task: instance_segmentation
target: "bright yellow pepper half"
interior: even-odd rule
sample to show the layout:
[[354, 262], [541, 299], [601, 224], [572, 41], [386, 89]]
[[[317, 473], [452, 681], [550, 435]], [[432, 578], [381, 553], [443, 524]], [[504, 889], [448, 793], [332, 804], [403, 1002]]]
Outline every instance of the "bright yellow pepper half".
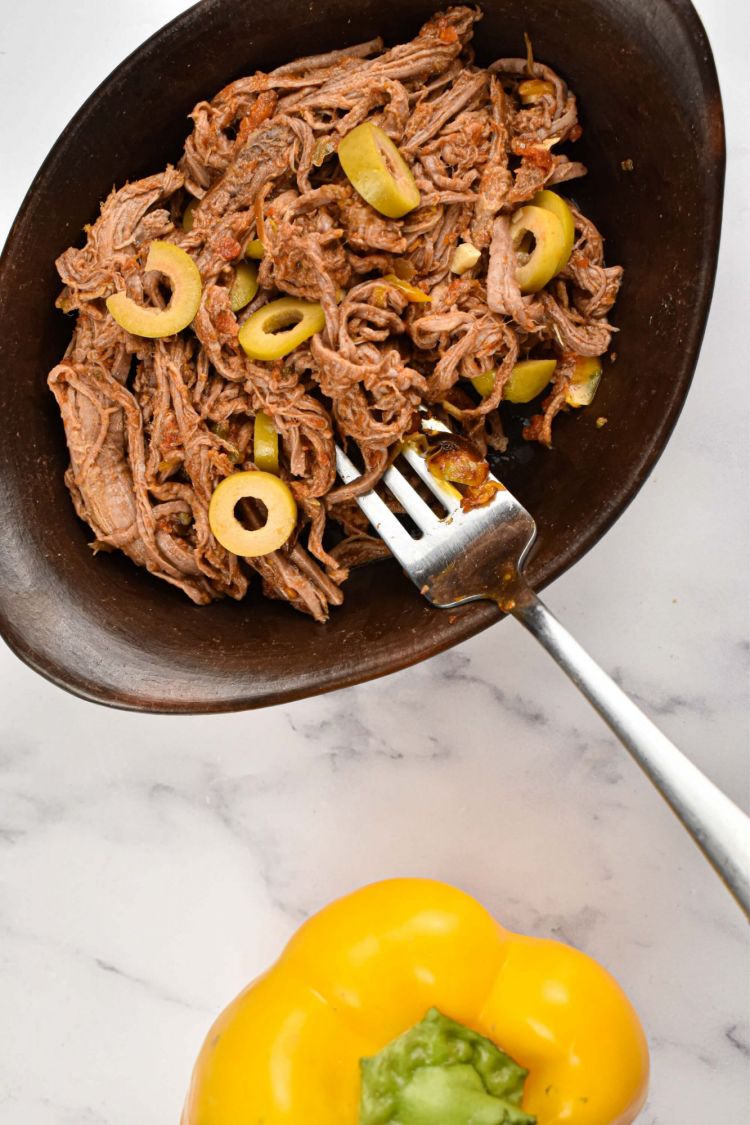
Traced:
[[210, 1030], [196, 1065], [183, 1116], [183, 1125], [358, 1125], [360, 1095], [360, 1060], [375, 1054], [422, 1019], [431, 1007], [489, 1039], [529, 1071], [521, 1107], [544, 1125], [630, 1125], [645, 1101], [650, 1063], [645, 1037], [636, 1013], [616, 981], [591, 958], [557, 941], [521, 936], [504, 929], [471, 897], [448, 885], [421, 879], [400, 879], [370, 885], [330, 905], [300, 927], [277, 963], [229, 1006]]

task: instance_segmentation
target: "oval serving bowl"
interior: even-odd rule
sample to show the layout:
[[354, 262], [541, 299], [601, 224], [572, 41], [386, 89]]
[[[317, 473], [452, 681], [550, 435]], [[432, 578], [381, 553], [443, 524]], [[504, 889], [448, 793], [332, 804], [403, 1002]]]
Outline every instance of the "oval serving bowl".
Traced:
[[[87, 699], [134, 710], [193, 713], [239, 709], [291, 700], [387, 674], [445, 649], [498, 620], [496, 608], [480, 602], [450, 614], [430, 608], [392, 561], [362, 568], [346, 583], [346, 602], [323, 627], [256, 592], [243, 603], [223, 602], [200, 608], [118, 555], [92, 556], [89, 530], [77, 519], [62, 479], [67, 460], [62, 426], [45, 377], [67, 344], [72, 324], [52, 307], [59, 285], [53, 261], [94, 217], [111, 186], [155, 171], [179, 157], [193, 104], [242, 74], [382, 34], [388, 44], [410, 38], [439, 4], [435, 1], [286, 0], [267, 9], [238, 0], [203, 0], [149, 39], [96, 90], [59, 139], [30, 188], [0, 260], [0, 412], [5, 428], [0, 453], [0, 623], [5, 640], [23, 661], [57, 684]], [[475, 42], [480, 63], [523, 51], [523, 31], [531, 33], [536, 55], [567, 77], [578, 97], [585, 137], [575, 147], [591, 173], [570, 190], [607, 237], [607, 260], [625, 265], [625, 282], [615, 313], [617, 362], [607, 370], [593, 408], [558, 418], [552, 452], [516, 441], [497, 469], [538, 521], [539, 539], [527, 573], [538, 588], [562, 573], [597, 541], [637, 492], [663, 449], [689, 389], [708, 312], [719, 242], [724, 166], [723, 119], [717, 77], [705, 33], [689, 0], [560, 0], [553, 6], [545, 0], [485, 0]], [[607, 428], [596, 429], [596, 415], [609, 417]]]

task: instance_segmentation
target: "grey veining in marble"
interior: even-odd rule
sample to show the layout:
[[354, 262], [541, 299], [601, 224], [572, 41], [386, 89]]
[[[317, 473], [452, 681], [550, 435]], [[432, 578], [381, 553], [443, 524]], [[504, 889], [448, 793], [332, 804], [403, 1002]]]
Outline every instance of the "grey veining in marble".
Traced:
[[[559, 937], [599, 957], [619, 978], [641, 1012], [653, 1054], [652, 1092], [641, 1125], [732, 1125], [750, 1117], [749, 935], [738, 911], [693, 845], [607, 730], [520, 627], [510, 621], [420, 667], [347, 692], [254, 714], [188, 719], [110, 713], [64, 695], [0, 650], [0, 1124], [5, 1125], [175, 1125], [193, 1059], [213, 1015], [272, 958], [299, 921], [331, 897], [373, 878], [406, 873], [442, 877], [476, 894], [511, 928]], [[747, 62], [748, 16], [728, 0], [701, 0], [699, 7], [714, 42], [727, 102], [730, 150], [726, 229], [717, 292], [696, 382], [669, 449], [642, 493], [601, 544], [546, 594], [551, 608], [677, 743], [740, 804], [748, 804], [748, 363], [744, 332], [750, 283], [740, 224], [746, 223], [750, 133], [740, 114]], [[0, 125], [0, 238], [39, 162], [73, 110], [119, 58], [183, 6], [183, 0], [130, 0], [128, 6], [69, 0], [52, 34], [39, 35], [51, 8], [42, 0], [4, 9], [0, 57], [0, 92], [19, 110]], [[705, 537], [702, 520], [710, 511], [715, 532]]]

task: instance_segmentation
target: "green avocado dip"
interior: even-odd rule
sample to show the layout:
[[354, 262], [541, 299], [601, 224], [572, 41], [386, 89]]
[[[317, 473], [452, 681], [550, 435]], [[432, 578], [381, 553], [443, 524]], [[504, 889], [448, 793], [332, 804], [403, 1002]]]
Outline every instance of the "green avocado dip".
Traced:
[[526, 1071], [486, 1038], [431, 1009], [419, 1023], [389, 1044], [374, 1057], [361, 1060], [361, 1093], [359, 1125], [534, 1125], [536, 1119], [520, 1109]]

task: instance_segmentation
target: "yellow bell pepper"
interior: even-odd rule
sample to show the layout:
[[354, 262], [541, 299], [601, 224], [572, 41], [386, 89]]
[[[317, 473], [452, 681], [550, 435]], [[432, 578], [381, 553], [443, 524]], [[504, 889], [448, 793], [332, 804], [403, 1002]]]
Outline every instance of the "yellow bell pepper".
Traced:
[[432, 299], [426, 292], [419, 287], [411, 284], [406, 280], [393, 273], [384, 276], [383, 280], [388, 282], [401, 291], [406, 297], [408, 301], [415, 303], [429, 303]]
[[[503, 928], [475, 900], [455, 888], [430, 880], [401, 879], [370, 885], [326, 907], [301, 927], [275, 965], [225, 1009], [209, 1033], [195, 1068], [182, 1120], [184, 1125], [356, 1125], [360, 1119], [361, 1065], [421, 1021], [436, 1018], [432, 1008], [492, 1042], [528, 1071], [521, 1106], [542, 1125], [630, 1125], [645, 1101], [649, 1068], [647, 1044], [637, 1015], [615, 980], [591, 958], [559, 942], [517, 935]], [[462, 1065], [460, 1085], [472, 1085], [471, 1096], [490, 1099], [469, 1066]], [[433, 1121], [506, 1121], [506, 1116], [454, 1117], [437, 1111]], [[445, 1068], [436, 1067], [430, 1083], [433, 1100], [445, 1076]], [[423, 1111], [413, 1120], [427, 1121]]]

